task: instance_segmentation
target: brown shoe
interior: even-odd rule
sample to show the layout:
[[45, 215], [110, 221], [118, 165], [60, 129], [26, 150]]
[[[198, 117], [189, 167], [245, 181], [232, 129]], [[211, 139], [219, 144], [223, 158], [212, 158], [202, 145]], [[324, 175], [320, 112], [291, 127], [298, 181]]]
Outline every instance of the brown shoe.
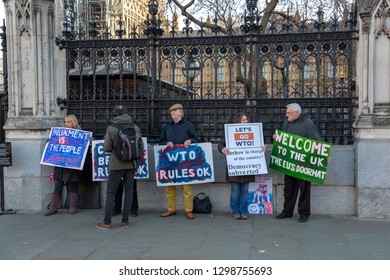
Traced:
[[111, 225], [110, 225], [103, 223], [97, 223], [96, 226], [96, 228], [104, 230], [106, 230], [111, 228]]
[[169, 211], [169, 210], [159, 215], [162, 217], [167, 217], [171, 216], [176, 215], [176, 211]]
[[123, 228], [127, 228], [129, 225], [129, 223], [127, 222], [121, 222], [121, 227]]
[[191, 220], [195, 218], [194, 214], [191, 212], [186, 212], [186, 216], [188, 220], [189, 218]]

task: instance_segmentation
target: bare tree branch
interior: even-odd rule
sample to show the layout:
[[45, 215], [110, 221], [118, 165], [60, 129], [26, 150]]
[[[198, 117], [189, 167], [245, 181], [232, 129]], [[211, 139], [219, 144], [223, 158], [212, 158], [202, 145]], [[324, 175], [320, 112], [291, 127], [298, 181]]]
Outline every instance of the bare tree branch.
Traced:
[[[329, 20], [333, 18], [341, 17], [345, 18], [345, 13], [352, 4], [353, 0], [258, 0], [259, 13], [261, 20], [259, 24], [264, 28], [259, 32], [264, 32], [268, 24], [277, 16], [282, 19], [289, 20], [297, 26], [303, 19], [313, 18], [316, 19], [319, 10], [323, 10], [327, 13], [322, 12], [321, 16], [321, 20]], [[190, 0], [187, 4], [185, 0], [168, 0], [167, 5], [174, 5], [179, 10], [181, 15], [186, 17], [193, 23], [205, 29], [210, 29], [218, 27], [222, 33], [226, 34], [230, 25], [242, 22], [242, 16], [246, 8], [244, 0]], [[244, 84], [247, 94], [249, 94], [250, 84], [242, 72], [243, 62], [238, 60], [236, 64], [236, 81]], [[285, 67], [280, 65], [273, 66], [281, 72], [283, 83], [287, 81]], [[255, 63], [255, 61], [248, 61], [252, 65], [259, 65], [261, 73], [263, 62]], [[210, 21], [210, 15], [217, 18], [217, 22]], [[262, 80], [259, 87], [265, 86]], [[292, 12], [293, 16], [285, 12]]]

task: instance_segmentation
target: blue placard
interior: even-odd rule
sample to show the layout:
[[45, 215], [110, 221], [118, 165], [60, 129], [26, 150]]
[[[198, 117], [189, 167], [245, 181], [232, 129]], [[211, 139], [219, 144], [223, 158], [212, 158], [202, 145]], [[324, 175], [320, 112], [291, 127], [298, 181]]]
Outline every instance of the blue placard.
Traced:
[[[92, 143], [92, 168], [93, 166], [92, 179], [94, 181], [107, 181], [109, 173], [109, 163], [110, 153], [105, 152], [103, 148], [104, 140], [93, 140]], [[148, 150], [147, 149], [147, 138], [143, 136], [144, 147], [144, 151], [142, 156], [137, 162], [137, 170], [134, 177], [136, 179], [145, 179], [149, 178]]]
[[157, 186], [172, 185], [198, 184], [205, 183], [214, 182], [214, 171], [212, 153], [212, 147], [211, 143], [198, 143], [196, 144], [191, 144], [188, 148], [184, 148], [184, 144], [176, 145], [172, 148], [165, 146], [154, 146], [154, 150], [156, 171], [156, 176]]
[[92, 136], [92, 132], [75, 129], [58, 127], [53, 127], [55, 128], [51, 128], [51, 132], [49, 138], [49, 140], [46, 145], [40, 163], [44, 165], [48, 165], [68, 168], [81, 170], [83, 167], [89, 145], [89, 141]]

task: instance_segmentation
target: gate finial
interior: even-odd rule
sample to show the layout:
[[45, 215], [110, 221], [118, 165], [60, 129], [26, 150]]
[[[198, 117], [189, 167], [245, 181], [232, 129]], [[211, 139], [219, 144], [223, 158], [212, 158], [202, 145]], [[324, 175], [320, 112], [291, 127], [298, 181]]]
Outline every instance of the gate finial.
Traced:
[[[162, 30], [161, 25], [162, 22], [159, 17], [157, 18], [159, 4], [157, 0], [149, 0], [148, 5], [149, 13], [147, 16], [147, 20], [144, 21], [147, 26], [147, 27], [144, 31], [145, 35], [149, 36], [153, 35], [155, 37], [162, 36], [163, 32], [163, 28]], [[149, 14], [151, 15], [151, 19], [149, 18]]]

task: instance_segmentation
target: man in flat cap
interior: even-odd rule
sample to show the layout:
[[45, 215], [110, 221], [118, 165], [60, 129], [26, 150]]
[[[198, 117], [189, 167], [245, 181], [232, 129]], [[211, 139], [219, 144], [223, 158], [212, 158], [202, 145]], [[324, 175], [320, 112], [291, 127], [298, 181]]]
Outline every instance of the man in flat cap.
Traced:
[[[181, 104], [175, 104], [169, 108], [172, 120], [163, 127], [159, 145], [165, 145], [172, 147], [177, 144], [184, 144], [185, 149], [189, 147], [191, 143], [198, 143], [199, 141], [197, 138], [194, 126], [191, 122], [183, 119], [184, 116], [183, 107]], [[168, 210], [160, 215], [162, 217], [168, 217], [176, 214], [176, 186], [167, 186], [166, 191], [166, 195], [168, 202]], [[193, 202], [192, 185], [183, 185], [184, 206], [186, 213], [186, 217], [189, 219], [194, 219], [194, 216], [192, 212], [193, 208]]]

